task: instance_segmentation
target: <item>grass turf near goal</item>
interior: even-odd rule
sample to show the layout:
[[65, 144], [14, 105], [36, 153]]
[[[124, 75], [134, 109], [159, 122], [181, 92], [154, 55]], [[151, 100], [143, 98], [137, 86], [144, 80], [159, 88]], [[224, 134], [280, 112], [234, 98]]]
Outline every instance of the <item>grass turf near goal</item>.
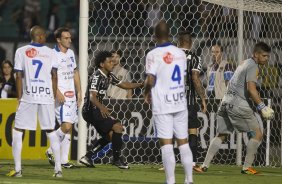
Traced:
[[[158, 171], [159, 165], [136, 165], [132, 164], [130, 170], [121, 170], [109, 164], [97, 165], [96, 168], [88, 168], [80, 166], [74, 169], [63, 169], [63, 178], [52, 178], [53, 171], [53, 167], [49, 165], [47, 160], [43, 161], [23, 160], [23, 178], [10, 178], [5, 175], [9, 170], [13, 168], [13, 160], [0, 160], [0, 184], [14, 184], [18, 183], [25, 184], [50, 184], [54, 183], [59, 184], [66, 184], [70, 183], [75, 184], [79, 183], [84, 184], [90, 183], [101, 184], [159, 184], [164, 183], [165, 176], [164, 171]], [[244, 175], [239, 172], [241, 168], [236, 166], [212, 165], [206, 173], [194, 173], [194, 183], [203, 184], [211, 184], [226, 183], [231, 184], [246, 183], [250, 184], [254, 183], [259, 184], [272, 183], [270, 184], [281, 183], [282, 177], [282, 168], [257, 167], [257, 168], [262, 174], [257, 176]], [[182, 166], [179, 163], [176, 168], [176, 183], [183, 183], [184, 179], [184, 175]]]

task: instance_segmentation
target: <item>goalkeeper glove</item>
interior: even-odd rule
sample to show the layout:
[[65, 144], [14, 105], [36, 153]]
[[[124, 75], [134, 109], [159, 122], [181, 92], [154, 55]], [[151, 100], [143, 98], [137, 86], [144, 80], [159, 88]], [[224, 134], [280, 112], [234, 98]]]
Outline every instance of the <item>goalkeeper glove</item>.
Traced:
[[270, 120], [274, 118], [274, 110], [267, 106], [262, 102], [257, 106], [257, 108], [260, 112], [261, 110], [262, 117], [268, 120]]

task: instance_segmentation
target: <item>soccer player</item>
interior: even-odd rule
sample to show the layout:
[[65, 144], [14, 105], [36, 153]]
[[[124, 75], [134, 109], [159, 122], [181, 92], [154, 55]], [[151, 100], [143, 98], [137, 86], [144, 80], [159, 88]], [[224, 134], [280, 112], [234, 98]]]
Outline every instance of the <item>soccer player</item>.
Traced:
[[60, 141], [59, 137], [54, 129], [55, 123], [54, 99], [57, 88], [57, 71], [58, 63], [53, 50], [43, 45], [46, 41], [46, 34], [44, 29], [38, 26], [33, 26], [30, 31], [31, 42], [30, 44], [17, 49], [15, 56], [15, 60], [16, 82], [19, 105], [16, 112], [15, 119], [15, 124], [12, 137], [12, 148], [15, 165], [15, 169], [6, 175], [13, 177], [22, 177], [21, 159], [22, 143], [22, 138], [24, 130], [36, 130], [37, 123], [36, 119], [37, 116], [42, 130], [46, 130], [47, 136], [50, 140], [51, 147], [53, 151], [55, 159], [55, 170], [54, 177], [62, 177], [62, 174], [60, 158]]
[[188, 131], [187, 133], [188, 122], [187, 101], [185, 93], [185, 74], [187, 66], [185, 53], [180, 49], [176, 47], [169, 42], [169, 28], [165, 21], [161, 20], [156, 26], [154, 31], [157, 47], [149, 52], [146, 57], [146, 75], [144, 97], [146, 103], [152, 103], [152, 111], [155, 122], [156, 134], [160, 143], [163, 163], [166, 175], [166, 184], [175, 184], [175, 167], [176, 163], [173, 148], [173, 136], [175, 137], [179, 148], [181, 159], [185, 172], [185, 183], [193, 183], [192, 168], [192, 153], [188, 144]]
[[[63, 140], [61, 143], [61, 163], [62, 167], [67, 168], [73, 168], [74, 166], [68, 159], [69, 152], [70, 148], [70, 143], [71, 137], [70, 133], [74, 123], [78, 121], [77, 107], [81, 104], [81, 91], [80, 78], [76, 63], [74, 52], [70, 49], [71, 43], [71, 36], [70, 31], [66, 28], [62, 27], [55, 30], [54, 34], [57, 44], [54, 49], [55, 53], [56, 53], [59, 65], [58, 68], [58, 86], [56, 98], [56, 108], [55, 112], [57, 120], [61, 126], [57, 131], [59, 135], [61, 135]], [[51, 148], [47, 148], [46, 155], [51, 165], [54, 165], [52, 150]]]
[[89, 79], [88, 84], [87, 91], [85, 96], [82, 115], [86, 122], [93, 125], [102, 138], [100, 138], [86, 154], [78, 161], [88, 167], [94, 167], [94, 162], [93, 164], [92, 158], [110, 142], [112, 142], [113, 158], [113, 165], [114, 165], [121, 169], [129, 169], [129, 166], [121, 160], [122, 137], [123, 127], [119, 121], [110, 116], [110, 110], [104, 105], [102, 101], [110, 84], [115, 85], [124, 89], [132, 89], [143, 86], [143, 83], [136, 83], [122, 82], [114, 75], [112, 73], [114, 65], [114, 61], [112, 53], [105, 51], [101, 51], [96, 55], [95, 60], [95, 64], [96, 70]]
[[196, 161], [198, 154], [198, 128], [200, 127], [200, 123], [197, 117], [197, 113], [200, 107], [196, 103], [196, 91], [201, 100], [201, 109], [203, 113], [206, 113], [207, 109], [205, 98], [205, 91], [200, 80], [199, 74], [202, 70], [201, 59], [195, 53], [191, 51], [192, 45], [192, 40], [190, 32], [180, 32], [178, 35], [178, 47], [182, 49], [186, 53], [187, 67], [187, 72], [186, 89], [188, 109], [188, 132], [189, 136], [188, 139], [189, 145], [193, 155], [193, 169], [198, 172], [202, 172], [200, 167], [196, 165]]
[[257, 79], [259, 70], [257, 65], [263, 65], [267, 63], [269, 59], [271, 49], [265, 42], [259, 42], [254, 47], [252, 57], [246, 60], [240, 65], [239, 65], [229, 83], [227, 91], [224, 96], [220, 105], [217, 115], [217, 121], [218, 127], [217, 129], [218, 135], [210, 141], [210, 145], [203, 164], [201, 167], [204, 172], [207, 171], [211, 161], [220, 148], [222, 142], [226, 139], [227, 135], [235, 130], [241, 132], [247, 132], [249, 139], [247, 146], [245, 159], [243, 167], [241, 171], [242, 174], [249, 174], [253, 175], [259, 172], [252, 168], [252, 164], [254, 160], [259, 146], [263, 137], [262, 131], [251, 107], [251, 99], [256, 104], [258, 111], [260, 111], [263, 118], [268, 119], [272, 119], [274, 115], [274, 111], [263, 103], [256, 88]]

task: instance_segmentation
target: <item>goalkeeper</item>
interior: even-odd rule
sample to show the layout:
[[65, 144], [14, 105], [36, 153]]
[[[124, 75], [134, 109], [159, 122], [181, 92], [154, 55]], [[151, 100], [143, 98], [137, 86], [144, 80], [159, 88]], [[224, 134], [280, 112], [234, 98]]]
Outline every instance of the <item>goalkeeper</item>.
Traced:
[[253, 175], [259, 173], [251, 167], [259, 146], [263, 137], [262, 131], [251, 107], [250, 98], [256, 104], [258, 111], [260, 111], [263, 118], [268, 119], [272, 119], [274, 115], [274, 111], [263, 103], [257, 91], [256, 86], [258, 75], [258, 65], [265, 65], [268, 61], [271, 49], [265, 42], [259, 42], [254, 46], [252, 58], [247, 59], [240, 65], [239, 65], [229, 83], [227, 91], [223, 98], [217, 114], [217, 121], [218, 127], [217, 129], [218, 135], [211, 140], [209, 148], [203, 164], [201, 167], [202, 171], [206, 172], [212, 159], [219, 149], [221, 144], [226, 139], [227, 135], [235, 130], [241, 132], [247, 132], [249, 139], [247, 146], [245, 159], [243, 167], [241, 171], [242, 174], [248, 174]]

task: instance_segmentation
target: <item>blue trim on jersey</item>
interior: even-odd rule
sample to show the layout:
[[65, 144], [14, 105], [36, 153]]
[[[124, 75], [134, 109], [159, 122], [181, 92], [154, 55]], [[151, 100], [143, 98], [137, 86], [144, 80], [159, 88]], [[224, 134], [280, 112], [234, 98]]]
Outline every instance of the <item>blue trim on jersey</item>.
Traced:
[[62, 124], [63, 121], [63, 105], [61, 105], [60, 110], [60, 118]]
[[15, 69], [14, 68], [14, 72], [23, 72], [23, 70]]
[[58, 52], [60, 52], [60, 50], [57, 44], [54, 46], [54, 49]]
[[224, 73], [224, 80], [229, 81], [232, 77], [234, 73], [233, 71], [227, 71], [225, 72]]
[[160, 47], [164, 47], [172, 45], [174, 45], [170, 42], [166, 42], [161, 44], [160, 44], [156, 46], [156, 48]]
[[30, 45], [38, 47], [43, 47], [44, 45], [43, 44], [31, 42]]

